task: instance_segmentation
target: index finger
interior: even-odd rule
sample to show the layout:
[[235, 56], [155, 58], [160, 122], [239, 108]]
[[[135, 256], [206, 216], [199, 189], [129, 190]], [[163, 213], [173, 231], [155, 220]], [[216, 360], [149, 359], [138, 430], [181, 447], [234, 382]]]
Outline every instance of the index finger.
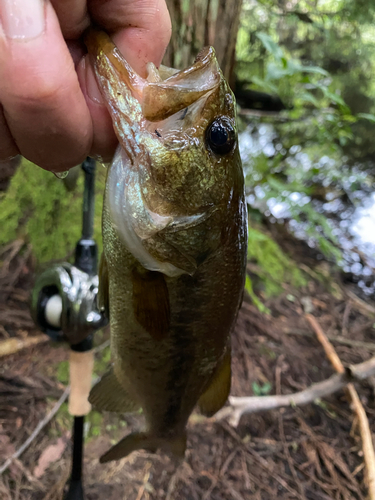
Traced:
[[145, 77], [145, 67], [148, 62], [152, 62], [159, 67], [171, 35], [171, 23], [167, 6], [164, 0], [108, 0], [104, 2], [100, 0], [88, 0], [89, 13], [94, 21], [102, 26], [108, 32], [113, 35], [113, 40], [133, 69]]
[[[144, 77], [147, 62], [153, 62], [156, 66], [160, 65], [171, 35], [171, 23], [168, 10], [164, 0], [108, 0], [104, 2], [100, 0], [88, 0], [88, 9], [92, 20], [110, 34], [121, 52], [135, 71]], [[93, 143], [91, 152], [107, 159], [114, 150], [117, 140], [111, 126], [111, 120], [96, 83], [95, 76], [87, 59], [78, 69], [82, 88], [87, 98], [87, 102], [93, 121]]]

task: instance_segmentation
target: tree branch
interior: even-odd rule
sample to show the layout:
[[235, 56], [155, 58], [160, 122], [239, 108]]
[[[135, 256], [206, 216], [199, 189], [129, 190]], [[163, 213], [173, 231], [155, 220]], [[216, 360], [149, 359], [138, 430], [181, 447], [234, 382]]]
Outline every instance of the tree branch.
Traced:
[[347, 367], [343, 373], [334, 375], [324, 381], [317, 383], [302, 391], [296, 393], [284, 395], [253, 397], [229, 397], [230, 406], [224, 408], [215, 415], [214, 420], [228, 419], [229, 423], [235, 427], [237, 427], [242, 416], [248, 414], [291, 406], [302, 406], [313, 402], [318, 399], [325, 397], [334, 393], [345, 387], [349, 383], [357, 381], [363, 381], [371, 376], [375, 375], [375, 357], [374, 357], [365, 362]]

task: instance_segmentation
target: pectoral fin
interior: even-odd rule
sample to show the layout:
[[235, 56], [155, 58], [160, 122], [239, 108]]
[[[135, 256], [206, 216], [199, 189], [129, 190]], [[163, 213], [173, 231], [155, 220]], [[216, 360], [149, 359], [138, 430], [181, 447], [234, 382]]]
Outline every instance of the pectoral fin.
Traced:
[[132, 399], [124, 388], [119, 382], [112, 367], [91, 390], [89, 396], [89, 401], [96, 409], [113, 412], [124, 413], [137, 411], [140, 407], [139, 403]]
[[[197, 269], [197, 265], [194, 259], [184, 253], [183, 251], [169, 243], [164, 234], [157, 234], [152, 237], [143, 241], [143, 246], [147, 249], [148, 253], [161, 263], [160, 270], [169, 276], [178, 276], [185, 274], [193, 275]], [[164, 268], [167, 266], [171, 266], [173, 272], [166, 272]]]
[[208, 387], [199, 399], [198, 404], [201, 413], [207, 416], [212, 416], [223, 407], [229, 395], [231, 386], [231, 355], [229, 347], [220, 365], [216, 369]]
[[183, 458], [186, 447], [186, 436], [185, 434], [166, 440], [162, 438], [154, 437], [144, 432], [136, 432], [125, 437], [114, 446], [107, 451], [104, 455], [100, 457], [100, 462], [103, 463], [114, 460], [118, 460], [128, 455], [134, 451], [142, 449], [154, 453], [160, 448], [164, 450], [172, 453], [178, 458]]
[[170, 323], [170, 309], [169, 294], [164, 275], [158, 272], [144, 270], [142, 273], [135, 268], [132, 273], [133, 293], [133, 308], [135, 317], [139, 323], [151, 336], [155, 340], [162, 340], [168, 334]]

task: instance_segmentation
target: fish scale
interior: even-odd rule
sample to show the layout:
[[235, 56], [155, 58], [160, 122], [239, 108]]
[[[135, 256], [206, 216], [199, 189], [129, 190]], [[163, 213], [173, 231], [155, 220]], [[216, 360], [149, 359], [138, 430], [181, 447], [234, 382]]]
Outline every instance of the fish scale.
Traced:
[[100, 410], [127, 412], [142, 408], [145, 418], [145, 429], [126, 436], [101, 458], [102, 462], [119, 459], [138, 449], [155, 452], [159, 449], [182, 457], [186, 447], [186, 423], [196, 404], [205, 415], [212, 415], [224, 405], [230, 390], [230, 337], [242, 299], [246, 267], [247, 243], [247, 218], [242, 167], [238, 148], [234, 97], [219, 68], [212, 48], [204, 48], [193, 65], [181, 72], [164, 67], [158, 78], [156, 67], [150, 66], [151, 76], [145, 81], [133, 71], [106, 34], [92, 29], [85, 38], [98, 83], [112, 118], [120, 144], [108, 172], [103, 209], [103, 253], [100, 266], [99, 304], [110, 317], [112, 366], [90, 393], [90, 402]]

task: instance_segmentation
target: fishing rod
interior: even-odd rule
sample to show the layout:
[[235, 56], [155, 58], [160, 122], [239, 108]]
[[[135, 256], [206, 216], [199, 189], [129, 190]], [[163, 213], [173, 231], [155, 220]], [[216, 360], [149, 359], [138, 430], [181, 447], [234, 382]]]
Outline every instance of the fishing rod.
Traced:
[[97, 265], [98, 261], [98, 248], [93, 238], [95, 193], [95, 161], [88, 157], [81, 165], [84, 175], [82, 234], [76, 246], [74, 265], [66, 263], [51, 266], [37, 277], [32, 293], [31, 313], [37, 326], [55, 341], [67, 341], [70, 346], [69, 364], [70, 368], [70, 381], [69, 412], [73, 417], [71, 474], [65, 500], [84, 500], [83, 477], [84, 435], [85, 416], [90, 412], [91, 406], [88, 401], [88, 395], [91, 387], [94, 359], [92, 347], [93, 347], [93, 333], [107, 324], [107, 318], [97, 309], [96, 300], [98, 289]]

